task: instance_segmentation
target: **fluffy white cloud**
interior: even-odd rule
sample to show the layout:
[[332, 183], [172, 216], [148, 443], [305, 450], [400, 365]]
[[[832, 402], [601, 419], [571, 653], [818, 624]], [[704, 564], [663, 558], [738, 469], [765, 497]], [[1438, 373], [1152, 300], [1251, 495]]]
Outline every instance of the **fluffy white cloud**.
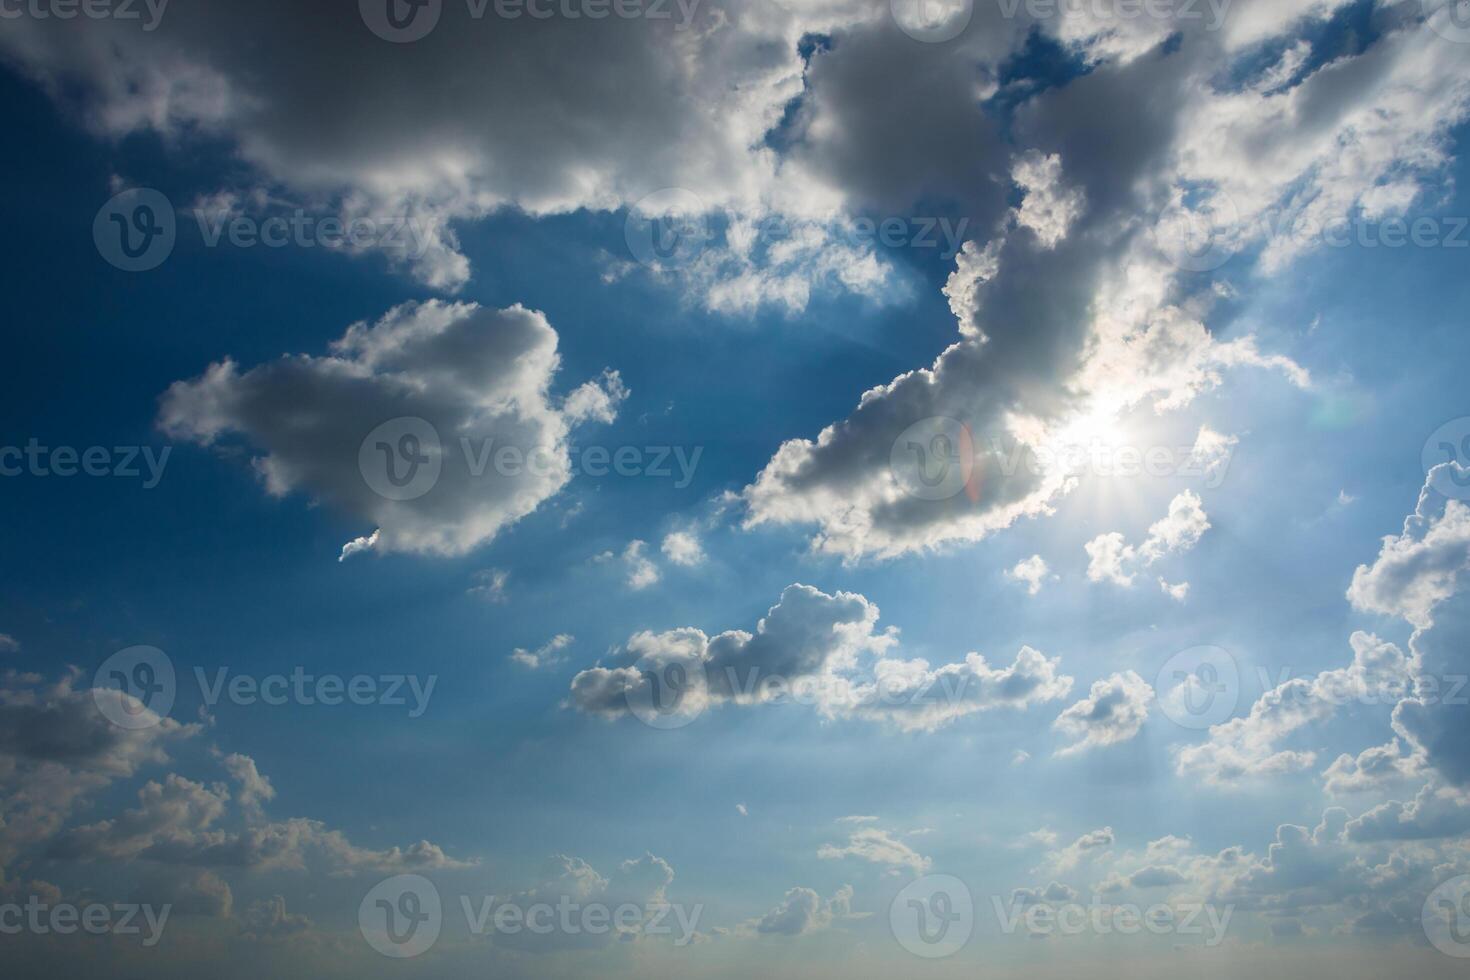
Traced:
[[762, 935], [796, 936], [818, 931], [851, 914], [851, 901], [853, 893], [851, 886], [843, 885], [831, 898], [823, 900], [817, 892], [809, 888], [796, 887], [789, 889], [780, 904], [752, 923], [755, 933]]
[[1141, 730], [1154, 697], [1153, 688], [1132, 670], [1096, 682], [1092, 685], [1088, 697], [1075, 703], [1060, 714], [1054, 724], [1055, 729], [1074, 742], [1058, 751], [1058, 755], [1070, 755], [1090, 749], [1117, 744], [1132, 739]]
[[664, 537], [661, 547], [661, 551], [667, 559], [677, 565], [688, 567], [694, 567], [704, 563], [706, 556], [698, 537], [693, 531], [674, 531]]
[[879, 609], [861, 595], [841, 592], [831, 596], [807, 585], [791, 585], [751, 633], [734, 629], [711, 637], [695, 627], [632, 636], [619, 656], [630, 665], [587, 669], [573, 677], [568, 704], [578, 710], [609, 719], [629, 714], [632, 704], [655, 704], [655, 684], [678, 678], [678, 712], [692, 717], [714, 704], [731, 703], [746, 706], [783, 701], [811, 704], [827, 718], [858, 718], [891, 724], [899, 729], [931, 731], [970, 714], [1006, 707], [1021, 708], [1066, 696], [1073, 680], [1059, 673], [1059, 661], [1024, 647], [1010, 667], [994, 668], [979, 653], [933, 670], [924, 659], [905, 660], [891, 654], [898, 642], [896, 629], [878, 630]]
[[[586, 416], [584, 393], [575, 415], [557, 405], [549, 390], [558, 367], [557, 336], [542, 314], [518, 306], [493, 312], [473, 304], [428, 303], [396, 307], [376, 323], [351, 325], [326, 356], [294, 355], [244, 371], [231, 359], [216, 363], [197, 379], [174, 383], [162, 399], [159, 424], [168, 435], [212, 447], [237, 436], [257, 453], [251, 460], [269, 495], [305, 492], [376, 526], [372, 534], [349, 544], [343, 555], [363, 550], [457, 556], [487, 542], [559, 491], [571, 478], [567, 439], [571, 426]], [[613, 374], [603, 381], [608, 403], [626, 393]]]
[[1007, 572], [1008, 577], [1026, 584], [1028, 593], [1033, 596], [1039, 594], [1049, 572], [1047, 564], [1039, 554], [1023, 560]]
[[[1167, 515], [1151, 526], [1144, 542], [1137, 547], [1127, 544], [1123, 534], [1115, 532], [1099, 536], [1086, 544], [1085, 549], [1089, 557], [1088, 578], [1095, 582], [1109, 581], [1124, 587], [1132, 585], [1139, 571], [1170, 555], [1187, 552], [1195, 546], [1211, 526], [1198, 495], [1191, 491], [1184, 491], [1171, 501]], [[1166, 592], [1179, 587], [1163, 586]]]
[[1212, 783], [1228, 783], [1245, 777], [1278, 775], [1307, 769], [1317, 761], [1315, 751], [1279, 748], [1278, 743], [1292, 733], [1333, 717], [1341, 707], [1353, 704], [1379, 704], [1396, 700], [1392, 695], [1410, 690], [1410, 666], [1401, 649], [1370, 634], [1357, 631], [1349, 639], [1355, 657], [1348, 667], [1318, 673], [1315, 677], [1290, 678], [1261, 696], [1246, 715], [1210, 728], [1207, 742], [1180, 749], [1175, 763], [1179, 774], [1199, 774]]

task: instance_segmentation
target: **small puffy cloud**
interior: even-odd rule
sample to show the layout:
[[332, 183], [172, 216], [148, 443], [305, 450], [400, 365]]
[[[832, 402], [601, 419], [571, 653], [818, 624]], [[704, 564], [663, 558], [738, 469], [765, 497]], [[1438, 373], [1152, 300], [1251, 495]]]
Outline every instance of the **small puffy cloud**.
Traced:
[[655, 563], [646, 557], [645, 550], [647, 546], [645, 541], [635, 539], [627, 545], [621, 557], [627, 575], [626, 583], [629, 588], [636, 591], [644, 589], [658, 582], [660, 578], [660, 572]]
[[[1085, 549], [1089, 557], [1088, 578], [1095, 582], [1108, 581], [1124, 587], [1131, 586], [1140, 570], [1152, 565], [1166, 556], [1190, 551], [1211, 526], [1198, 495], [1191, 491], [1184, 491], [1171, 501], [1167, 515], [1151, 526], [1144, 542], [1136, 547], [1127, 544], [1123, 535], [1117, 532], [1101, 535], [1086, 544]], [[1171, 591], [1183, 588], [1187, 593], [1187, 586], [1169, 586], [1161, 582], [1165, 591], [1177, 598], [1182, 598]]]
[[747, 806], [743, 803], [737, 803], [735, 809], [743, 817], [750, 815]]
[[1049, 569], [1044, 559], [1039, 555], [1035, 555], [1020, 562], [1006, 573], [1008, 577], [1026, 584], [1028, 593], [1033, 596], [1039, 594], [1047, 577]]
[[845, 844], [823, 844], [816, 855], [820, 858], [833, 860], [855, 858], [891, 869], [907, 869], [917, 875], [926, 873], [931, 865], [930, 859], [920, 854], [888, 832], [876, 827], [865, 827], [852, 832]]
[[20, 643], [12, 636], [8, 634], [0, 633], [0, 653], [13, 653], [19, 651], [21, 647]]
[[312, 922], [308, 917], [287, 911], [286, 902], [282, 896], [276, 895], [271, 898], [253, 903], [241, 916], [241, 934], [243, 938], [259, 941], [278, 941], [312, 929]]
[[1043, 888], [1018, 888], [1012, 891], [1012, 905], [1029, 906], [1041, 904], [1061, 904], [1073, 902], [1079, 897], [1079, 893], [1071, 887], [1057, 881], [1053, 881]]
[[557, 335], [542, 313], [519, 306], [493, 311], [473, 304], [432, 302], [396, 306], [375, 323], [355, 323], [322, 355], [292, 355], [245, 370], [229, 359], [213, 364], [199, 378], [174, 383], [161, 399], [159, 425], [170, 437], [209, 446], [242, 443], [250, 448], [255, 471], [271, 497], [303, 492], [373, 526], [373, 532], [350, 543], [343, 556], [368, 550], [454, 556], [473, 550], [537, 509], [572, 479], [568, 439], [573, 426], [590, 418], [610, 417], [611, 407], [626, 393], [615, 373], [601, 379], [604, 408], [592, 409], [586, 387], [576, 390], [570, 411], [549, 393], [560, 363]]
[[661, 548], [663, 554], [671, 562], [679, 566], [694, 567], [704, 563], [706, 557], [698, 536], [691, 531], [674, 531], [664, 537]]
[[823, 900], [815, 890], [803, 887], [795, 887], [788, 890], [782, 903], [752, 923], [755, 932], [760, 935], [799, 936], [826, 928], [835, 921], [850, 916], [853, 891], [850, 885], [844, 885], [829, 899]]
[[524, 648], [516, 648], [509, 657], [513, 662], [533, 670], [554, 665], [563, 659], [559, 654], [575, 640], [571, 634], [558, 634], [546, 643], [534, 650], [528, 650]]
[[1065, 736], [1074, 740], [1073, 744], [1058, 750], [1057, 754], [1065, 756], [1095, 748], [1117, 744], [1132, 739], [1142, 728], [1154, 695], [1152, 687], [1132, 670], [1093, 683], [1088, 697], [1067, 708], [1055, 721], [1054, 728]]

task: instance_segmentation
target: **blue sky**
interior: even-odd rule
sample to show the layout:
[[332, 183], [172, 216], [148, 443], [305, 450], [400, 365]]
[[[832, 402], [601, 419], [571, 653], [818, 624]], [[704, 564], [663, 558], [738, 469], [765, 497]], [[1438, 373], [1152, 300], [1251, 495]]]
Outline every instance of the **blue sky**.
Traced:
[[[691, 20], [476, 17], [446, 0], [439, 24], [417, 40], [385, 40], [372, 4], [234, 12], [166, 8], [153, 31], [119, 16], [63, 22], [28, 7], [4, 22], [0, 84], [17, 148], [1, 162], [9, 313], [0, 447], [62, 447], [165, 460], [157, 477], [57, 475], [26, 462], [0, 476], [0, 905], [169, 907], [160, 942], [0, 929], [22, 972], [360, 976], [800, 975], [1019, 975], [1455, 974], [1470, 924], [1470, 745], [1459, 687], [1470, 514], [1455, 480], [1470, 448], [1427, 475], [1425, 441], [1470, 436], [1463, 384], [1470, 44], [1435, 3], [1226, 3], [1218, 29], [1173, 3], [1167, 17], [1120, 17], [1114, 5], [960, 4], [964, 28], [939, 41], [905, 4], [702, 3]], [[426, 248], [210, 245], [196, 213], [260, 229], [273, 218], [403, 221]], [[565, 897], [644, 910], [620, 941], [568, 931], [471, 935], [459, 899], [529, 906]], [[253, 685], [293, 672], [398, 685], [408, 704], [253, 703], [200, 690], [222, 670]], [[131, 215], [140, 188], [158, 192], [176, 214], [177, 239], [156, 268], [128, 272], [93, 224]], [[377, 426], [406, 463], [402, 418], [429, 420], [445, 471], [421, 496], [393, 501], [369, 470]], [[1093, 922], [1065, 936], [1001, 912], [1190, 910], [1210, 926], [1126, 937]], [[1207, 646], [1238, 667], [1214, 727], [1191, 720], [1172, 657]], [[444, 904], [428, 949], [383, 939], [371, 898], [430, 888]], [[1006, 469], [1016, 448], [1162, 451], [1171, 475], [1123, 475], [1098, 464]], [[139, 645], [158, 649], [177, 690], [167, 709], [109, 686], [109, 667]], [[949, 492], [918, 493], [910, 447], [959, 433], [975, 448]], [[557, 473], [465, 472], [458, 436], [549, 453]], [[924, 941], [911, 896], [968, 909], [952, 949]], [[720, 686], [726, 667], [819, 692], [760, 704]], [[695, 235], [692, 254], [648, 258], [649, 216]], [[590, 446], [668, 466], [668, 475], [589, 472]], [[647, 725], [651, 678], [684, 680], [672, 717]], [[646, 910], [669, 904], [698, 923], [662, 936]], [[888, 685], [893, 704], [851, 699], [867, 684]]]

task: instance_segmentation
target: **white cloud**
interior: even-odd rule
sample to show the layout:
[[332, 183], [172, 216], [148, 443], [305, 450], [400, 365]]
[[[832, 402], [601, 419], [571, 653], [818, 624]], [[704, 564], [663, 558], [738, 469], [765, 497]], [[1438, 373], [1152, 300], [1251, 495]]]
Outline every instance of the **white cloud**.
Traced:
[[1058, 755], [1069, 755], [1095, 748], [1113, 745], [1132, 739], [1142, 728], [1154, 695], [1152, 687], [1132, 670], [1093, 683], [1088, 697], [1065, 709], [1055, 721], [1054, 727], [1065, 736], [1074, 740], [1073, 744], [1058, 750]]
[[1023, 560], [1007, 572], [1008, 577], [1026, 584], [1028, 593], [1033, 596], [1039, 594], [1047, 577], [1049, 570], [1046, 562], [1038, 554]]
[[661, 548], [662, 552], [667, 559], [677, 565], [688, 567], [695, 567], [705, 562], [706, 556], [698, 537], [693, 531], [674, 531], [664, 537]]
[[781, 904], [751, 923], [756, 934], [763, 935], [797, 936], [819, 931], [830, 926], [832, 922], [851, 916], [852, 886], [844, 885], [830, 899], [824, 900], [811, 888], [797, 887], [788, 890]]
[[569, 634], [558, 634], [547, 642], [534, 650], [528, 650], [524, 648], [516, 648], [509, 657], [513, 662], [533, 670], [555, 665], [563, 661], [560, 653], [574, 641], [574, 637]]
[[824, 844], [819, 848], [817, 856], [824, 859], [838, 860], [846, 858], [855, 858], [892, 869], [906, 869], [917, 875], [927, 873], [932, 862], [886, 831], [872, 826], [853, 831], [845, 844]]
[[506, 570], [493, 568], [476, 571], [472, 577], [475, 583], [466, 593], [493, 604], [503, 604], [509, 601], [506, 591], [510, 573]]
[[[1111, 582], [1124, 587], [1132, 586], [1139, 571], [1170, 555], [1187, 552], [1193, 548], [1211, 526], [1198, 495], [1191, 491], [1184, 491], [1171, 501], [1167, 515], [1151, 526], [1144, 542], [1136, 547], [1127, 544], [1122, 534], [1117, 532], [1101, 535], [1086, 544], [1085, 549], [1089, 557], [1088, 579], [1095, 582]], [[1165, 592], [1176, 598], [1183, 598], [1189, 586], [1168, 586], [1160, 580]], [[1185, 593], [1175, 594], [1181, 587]]]
[[242, 371], [233, 360], [220, 361], [195, 380], [174, 383], [163, 397], [158, 424], [172, 437], [212, 447], [237, 437], [255, 451], [252, 463], [270, 496], [304, 492], [375, 526], [376, 530], [347, 549], [459, 556], [489, 541], [555, 495], [572, 477], [567, 438], [575, 420], [555, 405], [549, 391], [558, 367], [557, 336], [542, 314], [517, 306], [496, 312], [470, 304], [425, 303], [397, 306], [375, 324], [354, 323], [325, 356], [297, 355]]

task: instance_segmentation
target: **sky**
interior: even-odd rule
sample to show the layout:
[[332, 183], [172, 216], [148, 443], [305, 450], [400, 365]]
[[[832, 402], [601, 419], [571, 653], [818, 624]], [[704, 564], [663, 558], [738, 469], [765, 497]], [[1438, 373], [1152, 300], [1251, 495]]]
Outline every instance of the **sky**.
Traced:
[[1470, 303], [1470, 8], [1438, 0], [375, 0], [233, 5], [167, 0], [0, 0], [0, 94], [11, 151], [0, 156], [5, 318], [0, 438], [0, 946], [10, 976], [296, 977], [1019, 977], [1460, 976], [1470, 951], [1470, 412], [1463, 379]]

